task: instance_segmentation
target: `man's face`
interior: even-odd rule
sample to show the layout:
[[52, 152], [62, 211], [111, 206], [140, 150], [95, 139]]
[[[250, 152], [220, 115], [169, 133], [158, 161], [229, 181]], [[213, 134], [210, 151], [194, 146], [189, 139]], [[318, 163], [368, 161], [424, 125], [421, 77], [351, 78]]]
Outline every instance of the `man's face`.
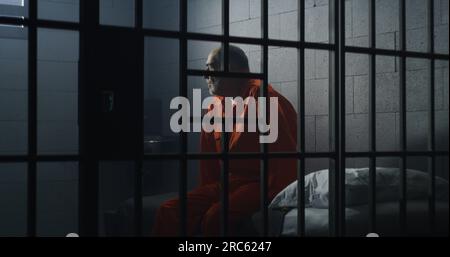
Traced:
[[[211, 76], [205, 76], [209, 91], [211, 95], [216, 95], [223, 96], [225, 92], [222, 92], [225, 90], [225, 86], [223, 85], [224, 80], [225, 79]], [[209, 71], [218, 71], [221, 69], [220, 52], [216, 50], [213, 50], [208, 56], [208, 58], [206, 64], [206, 70]]]

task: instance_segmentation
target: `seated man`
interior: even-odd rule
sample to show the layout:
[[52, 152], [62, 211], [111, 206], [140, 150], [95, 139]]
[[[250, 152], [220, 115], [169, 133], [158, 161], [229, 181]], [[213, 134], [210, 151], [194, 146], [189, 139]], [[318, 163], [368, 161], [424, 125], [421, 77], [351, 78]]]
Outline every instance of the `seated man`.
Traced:
[[[220, 201], [221, 183], [220, 179], [221, 165], [221, 159], [200, 160], [200, 186], [187, 193], [187, 235], [191, 236], [200, 234], [204, 236], [215, 236], [220, 235]], [[260, 159], [229, 159], [229, 189], [228, 230], [230, 235], [236, 232], [236, 228], [239, 222], [260, 210]], [[269, 152], [296, 152], [297, 124], [297, 115], [292, 105], [269, 85], [268, 97], [278, 97], [278, 139], [273, 143], [269, 145]], [[259, 80], [236, 78], [216, 78], [208, 75], [206, 79], [210, 93], [222, 101], [224, 97], [235, 97], [240, 96], [244, 99], [248, 97], [253, 97], [257, 100], [260, 95], [262, 84]], [[279, 192], [289, 184], [296, 179], [296, 159], [283, 159], [269, 158], [268, 177], [268, 196], [269, 202]], [[178, 236], [180, 225], [179, 199], [172, 199], [162, 204], [158, 211], [153, 232], [154, 236]], [[242, 152], [253, 153], [260, 152], [259, 132], [239, 132], [235, 130], [229, 134], [229, 152]], [[249, 72], [248, 60], [246, 54], [237, 46], [229, 45], [229, 71], [234, 72]], [[209, 133], [202, 130], [201, 139], [201, 152], [221, 153], [221, 133], [214, 131]], [[209, 55], [206, 64], [208, 71], [220, 70], [223, 48], [213, 50]]]

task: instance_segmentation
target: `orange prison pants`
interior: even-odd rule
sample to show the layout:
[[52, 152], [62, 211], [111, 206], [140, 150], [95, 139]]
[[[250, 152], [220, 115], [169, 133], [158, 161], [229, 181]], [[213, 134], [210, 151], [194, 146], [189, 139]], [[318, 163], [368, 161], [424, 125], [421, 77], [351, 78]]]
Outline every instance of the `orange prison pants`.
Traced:
[[[187, 193], [187, 236], [199, 235], [206, 236], [220, 236], [220, 197], [221, 187], [220, 183], [211, 183], [199, 187]], [[240, 179], [230, 176], [229, 183], [228, 233], [231, 235], [236, 231], [236, 227], [242, 219], [247, 218], [260, 209], [260, 189], [258, 180]], [[180, 222], [179, 199], [177, 198], [165, 202], [160, 207], [157, 213], [153, 233], [154, 236], [179, 236]]]

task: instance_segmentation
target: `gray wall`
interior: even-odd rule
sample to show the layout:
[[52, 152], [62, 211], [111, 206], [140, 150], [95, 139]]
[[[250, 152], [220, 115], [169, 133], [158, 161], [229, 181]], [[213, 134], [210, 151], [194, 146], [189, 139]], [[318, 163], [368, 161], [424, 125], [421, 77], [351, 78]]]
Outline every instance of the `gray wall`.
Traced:
[[[77, 90], [78, 32], [40, 29], [38, 33], [38, 89], [39, 93], [38, 114], [38, 151], [44, 154], [77, 153]], [[0, 154], [25, 154], [27, 149], [27, 29], [0, 26]], [[60, 236], [77, 230], [77, 163], [59, 163], [38, 165], [38, 232], [42, 235]], [[168, 107], [171, 98], [178, 95], [178, 41], [171, 39], [147, 38], [145, 46], [145, 100], [161, 108], [160, 113], [149, 109], [146, 114], [160, 123], [161, 131], [157, 134], [170, 142], [174, 140], [168, 126], [170, 114]], [[324, 51], [306, 50], [306, 119], [306, 146], [308, 151], [328, 151], [328, 121], [329, 53]], [[346, 70], [347, 151], [367, 151], [368, 133], [368, 56], [348, 54]], [[396, 150], [399, 135], [398, 76], [398, 59], [390, 57], [377, 57], [377, 134], [379, 150]], [[26, 164], [0, 164], [0, 235], [24, 235], [26, 230]], [[408, 146], [414, 150], [426, 149], [428, 76], [426, 60], [408, 59], [407, 66]], [[297, 108], [297, 62], [295, 49], [269, 47], [269, 82]], [[101, 210], [111, 209], [132, 195], [132, 177], [133, 165], [129, 163], [102, 163]], [[261, 37], [260, 0], [230, 0], [230, 34], [238, 36]], [[293, 40], [297, 39], [297, 0], [269, 0], [269, 33], [271, 38]], [[188, 31], [221, 34], [220, 0], [189, 0]], [[436, 62], [436, 115], [437, 145], [439, 149], [448, 149], [448, 62]], [[377, 0], [377, 48], [399, 49], [397, 0]], [[151, 28], [177, 30], [179, 9], [178, 0], [145, 0], [144, 5], [144, 26]], [[346, 0], [346, 41], [348, 45], [368, 46], [367, 0]], [[161, 162], [146, 163], [145, 183], [146, 195], [177, 190], [177, 167], [175, 162]], [[407, 0], [407, 49], [414, 51], [426, 51], [425, 0]], [[306, 0], [306, 40], [316, 42], [328, 42], [328, 0]], [[132, 0], [101, 0], [101, 23], [122, 26], [131, 26], [134, 18]], [[39, 18], [78, 21], [78, 0], [39, 0]], [[448, 0], [435, 0], [435, 47], [438, 52], [448, 53]], [[213, 42], [189, 41], [189, 68], [203, 69], [208, 52], [220, 44]], [[261, 72], [261, 49], [257, 46], [239, 45], [248, 53], [252, 72]], [[208, 95], [203, 79], [191, 76], [188, 81], [189, 93], [194, 88], [202, 88], [204, 97]], [[0, 13], [26, 15], [27, 5], [22, 8], [0, 5]], [[308, 160], [307, 166], [308, 171], [327, 167], [327, 160]], [[448, 178], [448, 159], [438, 158], [438, 174]], [[189, 162], [190, 187], [195, 186], [198, 162]], [[199, 151], [198, 134], [189, 134], [189, 151]], [[423, 159], [409, 159], [410, 167], [425, 169]], [[349, 166], [366, 166], [367, 160], [349, 160]], [[398, 164], [391, 158], [379, 160], [378, 166]], [[156, 151], [173, 152], [177, 148], [160, 146]]]

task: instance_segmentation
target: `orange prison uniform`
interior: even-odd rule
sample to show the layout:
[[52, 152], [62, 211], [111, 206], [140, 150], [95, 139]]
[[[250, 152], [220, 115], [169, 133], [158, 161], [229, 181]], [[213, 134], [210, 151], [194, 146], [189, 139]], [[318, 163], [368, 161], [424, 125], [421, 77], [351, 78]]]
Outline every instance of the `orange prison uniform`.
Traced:
[[[221, 190], [220, 173], [220, 159], [200, 160], [200, 186], [187, 193], [187, 235], [191, 236], [200, 234], [204, 236], [216, 236], [220, 234], [220, 194]], [[228, 230], [231, 235], [235, 232], [239, 221], [249, 217], [260, 209], [260, 186], [259, 182], [260, 166], [260, 159], [229, 159], [229, 209]], [[269, 152], [291, 152], [296, 151], [297, 133], [297, 115], [293, 107], [287, 99], [282, 96], [269, 85], [268, 97], [278, 97], [278, 138], [275, 143], [269, 144]], [[268, 190], [269, 202], [279, 192], [289, 184], [296, 179], [296, 159], [285, 159], [269, 159]], [[153, 232], [154, 236], [178, 236], [180, 224], [179, 209], [179, 198], [164, 202], [160, 207], [157, 213]], [[245, 132], [230, 132], [230, 139], [229, 152], [260, 152], [259, 132], [247, 132], [247, 127]], [[215, 132], [209, 133], [202, 131], [201, 138], [201, 151], [205, 153], [212, 152], [221, 152], [221, 132]], [[249, 80], [248, 86], [244, 88], [241, 95], [244, 99], [248, 96], [258, 99], [261, 80]], [[247, 113], [247, 106], [243, 112]]]

